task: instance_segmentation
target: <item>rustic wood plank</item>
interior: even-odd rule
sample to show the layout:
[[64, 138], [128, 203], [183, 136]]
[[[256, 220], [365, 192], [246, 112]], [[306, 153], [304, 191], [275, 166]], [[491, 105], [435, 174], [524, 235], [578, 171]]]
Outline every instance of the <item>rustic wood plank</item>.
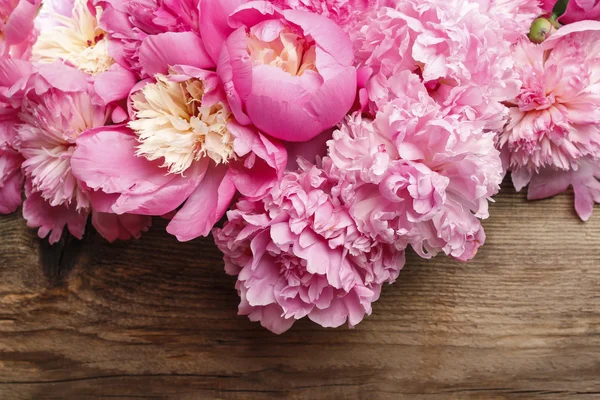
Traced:
[[144, 239], [110, 245], [91, 231], [84, 241], [67, 240], [52, 249], [38, 240], [17, 214], [0, 218], [0, 399], [95, 399], [104, 398], [197, 399], [203, 398], [418, 399], [510, 398], [529, 399], [600, 398], [600, 210], [584, 225], [572, 212], [572, 195], [566, 194], [549, 200], [528, 203], [507, 186], [491, 209], [492, 217], [484, 223], [489, 238], [473, 263], [461, 264], [442, 257], [427, 262], [411, 254], [397, 284], [385, 288], [373, 314], [354, 329], [327, 330], [304, 320], [279, 337], [236, 315], [237, 298], [232, 279], [224, 274], [219, 254], [209, 238], [181, 244], [164, 233], [164, 222], [159, 220]]

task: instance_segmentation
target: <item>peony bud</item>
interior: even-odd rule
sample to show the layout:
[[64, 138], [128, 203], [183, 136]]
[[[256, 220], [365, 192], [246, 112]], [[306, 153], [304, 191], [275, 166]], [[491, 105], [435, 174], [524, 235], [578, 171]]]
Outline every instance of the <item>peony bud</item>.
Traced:
[[532, 42], [537, 44], [541, 43], [556, 30], [556, 29], [552, 22], [547, 18], [543, 17], [539, 17], [533, 21], [529, 32], [528, 37]]

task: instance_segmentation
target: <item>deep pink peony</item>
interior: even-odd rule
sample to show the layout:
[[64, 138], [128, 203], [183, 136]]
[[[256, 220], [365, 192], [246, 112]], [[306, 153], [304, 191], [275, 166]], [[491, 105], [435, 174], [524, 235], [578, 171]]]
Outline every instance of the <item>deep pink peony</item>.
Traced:
[[14, 212], [21, 205], [22, 195], [22, 187], [23, 179], [21, 169], [22, 156], [11, 147], [6, 141], [0, 143], [0, 214], [8, 214]]
[[41, 0], [2, 0], [0, 3], [0, 56], [4, 57], [19, 58], [28, 58], [35, 36], [34, 27], [34, 19], [41, 4]]
[[[373, 80], [389, 77], [401, 71], [411, 71], [420, 75], [430, 94], [446, 113], [459, 115], [466, 120], [485, 122], [487, 129], [500, 130], [503, 126], [508, 115], [502, 102], [515, 96], [519, 83], [514, 73], [510, 50], [511, 41], [505, 36], [506, 28], [502, 22], [507, 18], [481, 11], [487, 6], [466, 0], [408, 0], [398, 2], [390, 7], [383, 7], [364, 14], [363, 18], [351, 32], [359, 66], [369, 68], [373, 73]], [[377, 93], [369, 92], [369, 98], [377, 97]]]
[[357, 115], [348, 118], [329, 143], [330, 175], [340, 181], [339, 192], [345, 203], [350, 205], [350, 213], [357, 223], [360, 230], [381, 243], [395, 244], [401, 250], [410, 244], [422, 257], [429, 257], [441, 251], [463, 262], [473, 257], [485, 238], [479, 219], [488, 217], [488, 199], [498, 192], [502, 176], [502, 167], [498, 151], [494, 147], [494, 134], [484, 132], [481, 126], [461, 119], [457, 116], [443, 114], [439, 105], [432, 100], [417, 75], [405, 71], [394, 75], [380, 87], [381, 102], [374, 120], [364, 119]]
[[239, 314], [248, 316], [253, 321], [259, 321], [264, 327], [278, 334], [288, 330], [296, 320], [306, 317], [325, 327], [337, 327], [346, 322], [352, 327], [359, 323], [365, 315], [371, 313], [371, 303], [377, 300], [383, 283], [394, 281], [404, 263], [404, 253], [395, 251], [392, 246], [380, 244], [360, 233], [346, 208], [332, 192], [332, 185], [336, 184], [325, 172], [302, 162], [303, 168], [297, 172], [287, 172], [268, 196], [259, 201], [242, 200], [227, 214], [228, 220], [223, 228], [213, 230], [216, 243], [224, 253], [226, 271], [238, 278], [236, 286], [241, 298]]
[[573, 185], [576, 199], [575, 203], [578, 214], [585, 221], [591, 216], [594, 201], [600, 202], [600, 184], [592, 176], [598, 176], [598, 168], [593, 166], [600, 161], [600, 22], [584, 21], [568, 25], [560, 29], [542, 44], [537, 45], [524, 40], [516, 46], [514, 53], [518, 74], [523, 83], [520, 94], [510, 101], [510, 121], [498, 139], [498, 145], [506, 155], [515, 187], [519, 190], [531, 182], [528, 194], [529, 199], [539, 199], [555, 195]]
[[202, 0], [200, 29], [204, 43], [213, 60], [218, 61], [217, 71], [223, 82], [232, 111], [239, 122], [246, 125], [251, 123], [264, 133], [288, 141], [306, 141], [340, 122], [353, 104], [356, 92], [356, 71], [352, 64], [353, 58], [352, 45], [347, 34], [331, 20], [323, 16], [302, 11], [280, 9], [265, 1], [246, 2], [242, 0]]
[[152, 76], [157, 72], [152, 65], [153, 58], [166, 52], [172, 64], [192, 65], [201, 68], [212, 68], [216, 66], [215, 62], [209, 57], [199, 36], [199, 0], [136, 0], [132, 1], [110, 0], [101, 0], [96, 2], [103, 9], [100, 18], [100, 25], [107, 33], [109, 41], [109, 53], [121, 66], [134, 72], [143, 78]]
[[24, 82], [31, 71], [31, 66], [28, 62], [20, 60], [1, 58], [0, 63], [0, 214], [14, 213], [21, 203], [22, 197], [23, 175], [21, 169], [23, 158], [15, 149], [16, 133], [16, 128], [20, 122], [18, 116], [21, 101], [20, 96], [13, 93], [13, 86], [18, 82]]
[[[30, 227], [39, 229], [38, 233], [42, 238], [48, 235], [50, 243], [54, 243], [60, 239], [65, 225], [73, 235], [79, 238], [83, 235], [88, 215], [92, 210], [89, 191], [73, 175], [71, 167], [71, 159], [76, 147], [76, 139], [89, 129], [103, 126], [107, 121], [110, 114], [100, 99], [93, 91], [93, 85], [85, 74], [63, 64], [41, 65], [33, 69], [29, 67], [30, 72], [28, 76], [20, 74], [27, 67], [26, 63], [12, 64], [3, 60], [2, 66], [15, 80], [9, 91], [12, 99], [19, 99], [18, 120], [13, 126], [15, 136], [12, 146], [17, 149], [23, 158], [22, 169], [26, 179], [26, 199], [23, 205], [23, 214]], [[132, 236], [139, 236], [139, 232], [147, 228], [150, 219], [136, 217], [137, 230]]]
[[72, 160], [75, 175], [90, 188], [110, 195], [114, 202], [107, 205], [102, 197], [103, 210], [118, 214], [163, 215], [179, 209], [166, 229], [182, 241], [208, 234], [216, 222], [223, 216], [237, 190], [248, 197], [263, 196], [280, 177], [287, 161], [285, 149], [250, 127], [241, 126], [233, 119], [216, 73], [188, 66], [174, 66], [169, 68], [168, 54], [153, 61], [156, 68], [164, 60], [161, 70], [168, 74], [156, 73], [155, 78], [140, 82], [132, 92], [129, 102], [132, 120], [125, 126], [104, 127], [91, 131], [77, 139], [77, 147]]
[[[559, 22], [566, 24], [586, 20], [600, 20], [600, 0], [570, 0], [565, 14], [559, 18]], [[545, 11], [551, 12], [557, 0], [542, 0], [542, 6]]]

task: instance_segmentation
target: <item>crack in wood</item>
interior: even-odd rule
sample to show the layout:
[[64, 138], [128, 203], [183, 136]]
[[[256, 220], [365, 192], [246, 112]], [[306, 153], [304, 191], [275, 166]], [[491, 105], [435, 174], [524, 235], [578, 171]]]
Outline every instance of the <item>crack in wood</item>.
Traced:
[[76, 264], [84, 242], [75, 238], [66, 230], [58, 243], [51, 245], [45, 239], [41, 241], [39, 259], [44, 275], [47, 279], [50, 286], [54, 287], [62, 285]]

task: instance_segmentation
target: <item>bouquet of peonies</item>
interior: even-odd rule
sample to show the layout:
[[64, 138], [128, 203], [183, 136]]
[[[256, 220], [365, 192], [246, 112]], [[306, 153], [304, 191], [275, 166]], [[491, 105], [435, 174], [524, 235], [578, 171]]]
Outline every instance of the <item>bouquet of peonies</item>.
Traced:
[[[224, 254], [226, 273], [237, 276], [240, 313], [278, 334], [304, 316], [325, 327], [359, 324], [378, 298], [383, 284], [394, 282], [403, 266], [405, 250], [410, 247], [424, 259], [443, 253], [462, 262], [471, 259], [486, 239], [480, 220], [488, 217], [488, 205], [508, 170], [517, 189], [527, 186], [530, 200], [553, 196], [573, 186], [577, 214], [585, 221], [600, 198], [600, 24], [600, 1], [453, 0], [0, 0], [0, 213], [12, 213], [20, 206], [29, 226], [55, 244], [66, 229], [80, 239], [88, 222], [107, 240], [137, 238], [150, 227], [152, 215], [170, 219], [166, 231], [184, 241], [211, 234]], [[225, 224], [214, 227], [225, 214]]]

